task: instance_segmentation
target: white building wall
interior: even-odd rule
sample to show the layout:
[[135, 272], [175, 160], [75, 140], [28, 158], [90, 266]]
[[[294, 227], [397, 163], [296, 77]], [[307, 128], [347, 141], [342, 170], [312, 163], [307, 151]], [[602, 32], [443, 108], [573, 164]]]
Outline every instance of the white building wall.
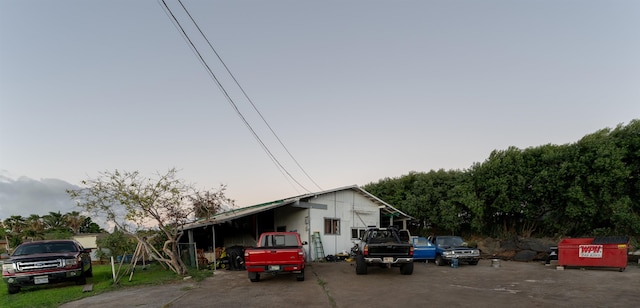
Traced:
[[275, 222], [274, 230], [280, 227], [285, 227], [285, 231], [292, 231], [300, 233], [302, 239], [304, 240], [306, 232], [305, 225], [305, 217], [309, 214], [307, 209], [288, 206], [286, 207], [276, 208], [274, 214], [274, 224]]
[[311, 240], [309, 239], [308, 232], [307, 219], [309, 211], [308, 209], [289, 206], [278, 208], [276, 208], [274, 212], [274, 224], [275, 222], [274, 231], [279, 227], [285, 227], [285, 231], [291, 231], [298, 232], [300, 235], [301, 241], [309, 243], [302, 246], [307, 256], [307, 260], [309, 260], [310, 252], [310, 246]]
[[[310, 209], [310, 233], [307, 237], [311, 251], [311, 260], [315, 260], [316, 254], [313, 241], [310, 237], [314, 232], [319, 232], [323, 245], [324, 255], [334, 255], [343, 252], [349, 252], [353, 245], [351, 228], [364, 228], [368, 226], [378, 226], [380, 219], [380, 212], [378, 205], [353, 190], [348, 189], [346, 190], [333, 192], [321, 195], [307, 202], [317, 204], [325, 204], [327, 209], [318, 209], [314, 208]], [[340, 222], [340, 234], [325, 234], [324, 224], [326, 218], [331, 219], [338, 219]]]
[[98, 261], [99, 259], [97, 256], [97, 243], [96, 243], [98, 235], [96, 234], [81, 234], [79, 235], [74, 235], [73, 238], [75, 240], [79, 243], [86, 249], [91, 249], [91, 251], [90, 256], [92, 261]]

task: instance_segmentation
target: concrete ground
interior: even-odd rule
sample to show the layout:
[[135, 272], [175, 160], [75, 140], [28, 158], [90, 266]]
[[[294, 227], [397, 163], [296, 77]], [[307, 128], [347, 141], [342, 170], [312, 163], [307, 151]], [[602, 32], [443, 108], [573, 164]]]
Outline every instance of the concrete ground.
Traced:
[[370, 267], [368, 275], [355, 275], [355, 266], [348, 262], [328, 263], [314, 263], [307, 266], [305, 282], [297, 282], [294, 275], [263, 276], [260, 282], [250, 283], [245, 271], [233, 271], [219, 270], [213, 277], [197, 283], [189, 281], [167, 285], [131, 288], [98, 295], [62, 305], [66, 308], [77, 307], [207, 307], [211, 306], [266, 307], [416, 307], [433, 306], [456, 307], [505, 307], [509, 306], [528, 307], [548, 307], [552, 306], [569, 307], [637, 307], [640, 303], [640, 265], [630, 263], [625, 273], [612, 269], [573, 269], [557, 270], [554, 264], [547, 266], [541, 263], [525, 263], [501, 261], [499, 267], [492, 267], [490, 260], [481, 260], [477, 266], [462, 265], [458, 268], [439, 267], [432, 263], [416, 263], [413, 275], [400, 275], [398, 267], [389, 269]]

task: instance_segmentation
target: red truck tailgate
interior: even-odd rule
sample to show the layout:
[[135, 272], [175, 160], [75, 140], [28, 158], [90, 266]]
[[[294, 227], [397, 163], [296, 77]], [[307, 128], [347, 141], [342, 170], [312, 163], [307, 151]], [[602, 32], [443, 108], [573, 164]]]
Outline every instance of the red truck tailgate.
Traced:
[[303, 256], [299, 254], [300, 249], [290, 249], [280, 248], [276, 249], [270, 248], [254, 248], [246, 251], [245, 261], [245, 265], [248, 267], [254, 265], [275, 265], [298, 264], [302, 260]]

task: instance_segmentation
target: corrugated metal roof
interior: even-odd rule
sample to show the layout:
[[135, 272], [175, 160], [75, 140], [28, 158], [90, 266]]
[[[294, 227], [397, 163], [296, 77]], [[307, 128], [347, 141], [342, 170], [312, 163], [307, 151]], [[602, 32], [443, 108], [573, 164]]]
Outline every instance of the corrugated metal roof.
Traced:
[[186, 230], [209, 225], [219, 224], [224, 222], [273, 209], [283, 206], [291, 204], [320, 195], [346, 190], [354, 190], [367, 198], [376, 204], [378, 204], [381, 210], [385, 215], [397, 217], [400, 219], [415, 219], [369, 193], [355, 184], [351, 186], [348, 186], [324, 191], [315, 193], [310, 193], [285, 199], [268, 202], [231, 210], [216, 214], [208, 219], [201, 219], [185, 225], [184, 228]]

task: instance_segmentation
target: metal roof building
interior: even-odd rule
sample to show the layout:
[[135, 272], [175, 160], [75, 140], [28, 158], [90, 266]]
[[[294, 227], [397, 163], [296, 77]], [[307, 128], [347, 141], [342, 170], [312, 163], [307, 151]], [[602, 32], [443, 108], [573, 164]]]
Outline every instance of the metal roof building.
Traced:
[[308, 261], [316, 260], [330, 254], [334, 255], [350, 249], [353, 245], [352, 241], [358, 238], [367, 226], [375, 226], [384, 227], [393, 225], [405, 230], [408, 222], [413, 218], [356, 185], [306, 194], [218, 213], [207, 219], [202, 219], [184, 226], [188, 239], [183, 238], [181, 242], [194, 243], [199, 248], [212, 253], [214, 247], [253, 246], [260, 233], [270, 231], [297, 231], [303, 240], [310, 244], [305, 247]]

